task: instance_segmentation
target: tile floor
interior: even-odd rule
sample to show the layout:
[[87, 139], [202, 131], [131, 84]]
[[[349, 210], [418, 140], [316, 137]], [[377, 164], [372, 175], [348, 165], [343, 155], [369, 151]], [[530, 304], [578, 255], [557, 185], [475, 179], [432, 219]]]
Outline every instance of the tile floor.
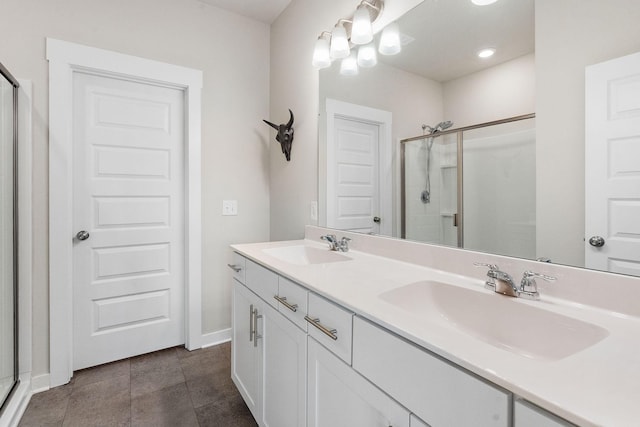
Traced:
[[168, 426], [172, 427], [205, 426], [238, 427], [257, 426], [230, 377], [230, 342], [220, 345], [190, 352], [181, 347], [172, 348], [75, 372], [70, 383], [33, 396], [19, 425], [21, 427], [67, 426], [71, 427], [108, 426]]

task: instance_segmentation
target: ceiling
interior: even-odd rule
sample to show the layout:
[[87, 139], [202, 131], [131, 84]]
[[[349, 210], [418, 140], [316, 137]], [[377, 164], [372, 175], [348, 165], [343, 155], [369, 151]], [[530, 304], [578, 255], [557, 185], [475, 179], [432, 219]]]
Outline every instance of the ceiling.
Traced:
[[201, 2], [209, 4], [265, 23], [271, 24], [289, 4], [292, 0], [200, 0]]
[[[403, 46], [402, 52], [395, 56], [379, 56], [379, 60], [410, 72], [441, 82], [445, 82], [534, 52], [534, 0], [501, 0], [489, 6], [476, 6], [468, 0], [426, 0], [402, 17], [398, 22], [403, 35], [415, 40]], [[496, 50], [495, 55], [488, 59], [479, 59], [476, 54], [479, 49], [493, 46]]]

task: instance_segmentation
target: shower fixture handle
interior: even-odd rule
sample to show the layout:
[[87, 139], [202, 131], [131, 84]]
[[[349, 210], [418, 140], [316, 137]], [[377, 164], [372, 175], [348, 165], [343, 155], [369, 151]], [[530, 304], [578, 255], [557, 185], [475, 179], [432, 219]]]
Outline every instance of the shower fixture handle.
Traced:
[[594, 247], [600, 247], [604, 246], [605, 242], [605, 240], [603, 237], [599, 236], [592, 236], [589, 240], [589, 244]]

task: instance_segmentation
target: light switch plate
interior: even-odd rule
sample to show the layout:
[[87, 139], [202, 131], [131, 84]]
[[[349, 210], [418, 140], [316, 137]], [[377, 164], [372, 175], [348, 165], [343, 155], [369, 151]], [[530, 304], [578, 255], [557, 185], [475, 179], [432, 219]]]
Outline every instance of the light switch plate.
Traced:
[[318, 219], [318, 202], [316, 201], [311, 201], [310, 204], [310, 219], [314, 221], [317, 221]]
[[238, 205], [237, 200], [223, 200], [222, 207], [222, 215], [225, 216], [233, 216], [238, 214]]

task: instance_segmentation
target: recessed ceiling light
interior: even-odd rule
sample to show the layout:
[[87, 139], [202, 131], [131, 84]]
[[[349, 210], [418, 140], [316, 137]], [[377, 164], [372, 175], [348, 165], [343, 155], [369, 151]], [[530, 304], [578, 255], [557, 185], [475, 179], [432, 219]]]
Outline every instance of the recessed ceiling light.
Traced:
[[472, 2], [473, 3], [477, 5], [482, 6], [488, 5], [496, 2], [498, 0], [471, 0]]
[[494, 55], [496, 51], [494, 48], [486, 48], [477, 52], [478, 57], [483, 58], [488, 58]]

